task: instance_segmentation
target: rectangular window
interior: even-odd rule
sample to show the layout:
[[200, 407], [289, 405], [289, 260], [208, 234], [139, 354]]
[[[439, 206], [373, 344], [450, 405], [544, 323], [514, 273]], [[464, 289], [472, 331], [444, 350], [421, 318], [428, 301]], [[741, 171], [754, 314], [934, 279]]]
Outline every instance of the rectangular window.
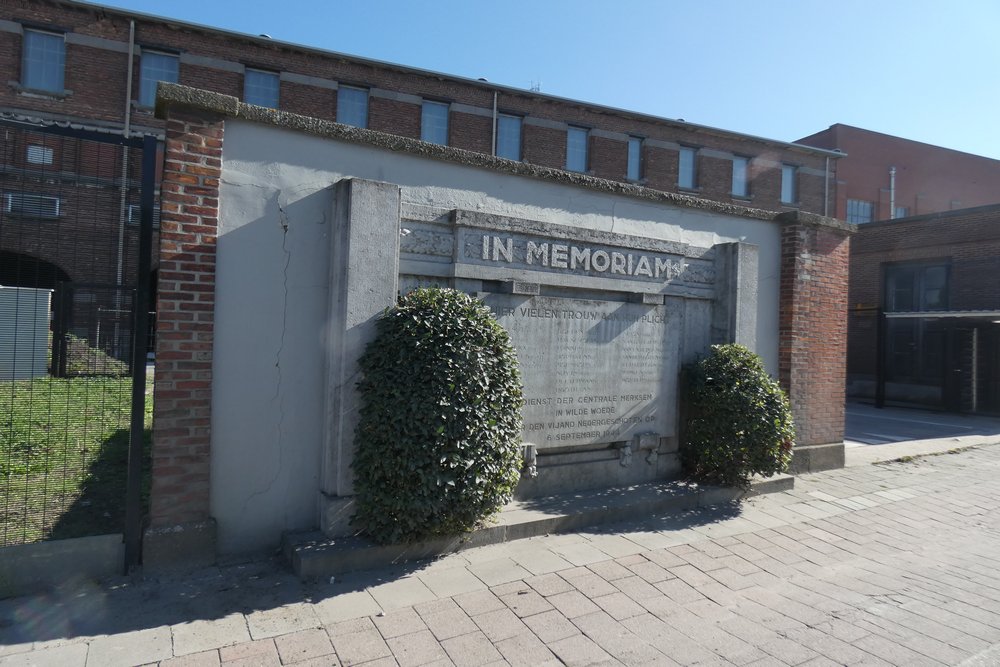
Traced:
[[847, 222], [857, 224], [867, 223], [872, 221], [874, 208], [873, 203], [869, 201], [852, 199], [847, 199]]
[[249, 104], [278, 109], [280, 89], [280, 78], [278, 73], [262, 70], [247, 68], [244, 75], [244, 101]]
[[421, 139], [427, 142], [443, 145], [448, 145], [448, 133], [449, 105], [445, 103], [429, 101], [424, 101], [422, 105], [421, 120]]
[[37, 218], [58, 218], [60, 214], [60, 199], [55, 197], [21, 193], [8, 193], [4, 195], [3, 206], [4, 212], [14, 215]]
[[140, 68], [140, 87], [138, 104], [143, 107], [153, 107], [155, 103], [156, 89], [158, 81], [163, 81], [177, 84], [179, 76], [179, 57], [175, 54], [171, 54], [144, 50], [141, 55]]
[[[928, 319], [893, 319], [888, 319], [886, 334], [886, 371], [888, 380], [899, 382], [914, 382], [940, 385], [944, 368], [944, 333], [939, 321]], [[944, 311], [949, 308], [948, 298], [949, 268], [948, 264], [905, 264], [885, 266], [884, 302], [886, 312], [915, 312]]]
[[28, 145], [26, 153], [26, 159], [29, 164], [48, 165], [53, 164], [54, 157], [53, 148], [40, 145]]
[[521, 117], [504, 114], [499, 114], [497, 118], [496, 137], [496, 156], [517, 161], [521, 161], [521, 127], [522, 121]]
[[694, 189], [697, 187], [696, 168], [696, 149], [688, 147], [681, 147], [678, 156], [678, 187], [684, 189]]
[[904, 206], [897, 206], [895, 209], [895, 213], [894, 218], [904, 218], [909, 216], [909, 208]]
[[368, 103], [369, 91], [366, 89], [347, 86], [339, 86], [337, 94], [337, 122], [366, 129], [368, 121]]
[[797, 186], [798, 174], [798, 167], [794, 165], [783, 164], [781, 168], [781, 203], [792, 204], [798, 202], [798, 190]]
[[732, 161], [732, 187], [731, 192], [733, 196], [740, 197], [749, 197], [749, 158], [745, 157], [735, 156]]
[[584, 128], [570, 126], [567, 131], [566, 167], [567, 171], [584, 172], [587, 170], [588, 160], [588, 147], [589, 131]]
[[22, 84], [25, 88], [56, 93], [64, 93], [65, 47], [64, 35], [60, 34], [25, 29], [23, 35]]
[[885, 311], [890, 312], [939, 311], [948, 309], [947, 299], [949, 266], [945, 264], [929, 264], [927, 265], [898, 265], [886, 267], [885, 282]]
[[627, 170], [626, 179], [632, 181], [639, 181], [642, 177], [642, 165], [641, 161], [642, 151], [642, 137], [629, 136], [628, 141]]

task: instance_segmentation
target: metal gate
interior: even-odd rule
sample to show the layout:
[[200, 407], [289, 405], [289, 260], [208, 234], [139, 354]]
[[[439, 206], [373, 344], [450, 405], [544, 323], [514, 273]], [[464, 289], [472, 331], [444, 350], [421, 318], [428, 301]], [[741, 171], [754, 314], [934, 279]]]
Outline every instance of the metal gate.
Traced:
[[146, 374], [154, 217], [156, 137], [135, 138], [88, 130], [0, 120], [3, 139], [0, 157], [0, 546], [121, 532], [125, 540], [126, 568], [138, 561], [143, 505], [143, 471], [149, 458], [147, 425], [151, 396]]

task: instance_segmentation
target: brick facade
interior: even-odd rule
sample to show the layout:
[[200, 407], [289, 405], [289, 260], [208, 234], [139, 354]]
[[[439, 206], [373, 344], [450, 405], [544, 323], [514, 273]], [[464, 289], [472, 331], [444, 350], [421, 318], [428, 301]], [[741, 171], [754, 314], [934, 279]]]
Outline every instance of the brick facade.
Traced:
[[154, 444], [152, 458], [151, 525], [155, 528], [209, 520], [209, 478], [213, 325], [215, 297], [215, 268], [223, 131], [223, 119], [174, 112], [166, 124], [166, 149], [162, 188], [161, 254], [157, 310], [156, 353], [157, 365], [154, 392]]
[[[826, 458], [831, 455], [843, 461], [845, 374], [845, 357], [847, 345], [847, 324], [846, 319], [850, 228], [829, 226], [825, 220], [804, 214], [780, 214], [777, 219], [782, 223], [781, 284], [779, 327], [779, 381], [788, 393], [796, 425], [796, 452], [793, 469], [802, 471], [828, 468]], [[832, 444], [838, 445], [828, 452], [814, 448]]]
[[[886, 220], [993, 204], [1000, 200], [1000, 161], [842, 124], [836, 124], [827, 129], [799, 140], [800, 143], [823, 148], [841, 150], [847, 155], [836, 162], [837, 189], [834, 197], [835, 207], [829, 214], [843, 220], [848, 220], [848, 199], [869, 202], [873, 205], [873, 220]], [[890, 171], [894, 168], [894, 193], [890, 187]], [[896, 216], [892, 206], [906, 210], [902, 216]]]

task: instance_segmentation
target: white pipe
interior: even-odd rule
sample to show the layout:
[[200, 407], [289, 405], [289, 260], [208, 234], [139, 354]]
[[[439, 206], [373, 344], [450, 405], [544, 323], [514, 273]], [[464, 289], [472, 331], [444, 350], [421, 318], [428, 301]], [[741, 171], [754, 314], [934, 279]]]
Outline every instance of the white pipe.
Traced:
[[890, 202], [890, 214], [889, 219], [895, 219], [896, 215], [895, 204], [895, 182], [896, 168], [892, 165], [889, 170], [890, 182], [889, 190]]

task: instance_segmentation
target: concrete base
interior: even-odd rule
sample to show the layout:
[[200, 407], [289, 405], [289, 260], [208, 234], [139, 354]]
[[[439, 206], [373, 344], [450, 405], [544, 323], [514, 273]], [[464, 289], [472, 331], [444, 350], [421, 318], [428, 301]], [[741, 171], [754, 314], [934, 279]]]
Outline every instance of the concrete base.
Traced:
[[320, 503], [320, 529], [323, 534], [329, 537], [351, 536], [356, 531], [351, 525], [351, 520], [355, 510], [354, 504], [355, 500], [353, 496], [339, 497], [321, 494]]
[[772, 477], [754, 479], [750, 490], [705, 486], [676, 481], [600, 490], [516, 501], [509, 504], [492, 523], [465, 535], [439, 538], [417, 543], [381, 546], [357, 536], [330, 539], [319, 533], [291, 534], [285, 536], [283, 550], [295, 573], [304, 578], [327, 577], [357, 570], [366, 570], [406, 561], [423, 559], [470, 548], [552, 533], [564, 532], [661, 513], [677, 512], [728, 502], [755, 495], [793, 489], [794, 478], [788, 475], [777, 475]]
[[193, 569], [214, 565], [216, 561], [217, 526], [214, 518], [203, 521], [170, 526], [150, 528], [145, 531], [143, 539], [142, 558], [144, 571], [155, 572]]
[[801, 446], [796, 446], [793, 450], [793, 456], [789, 470], [790, 474], [798, 474], [843, 468], [845, 464], [845, 450], [843, 442], [825, 444]]
[[124, 547], [122, 533], [7, 546], [0, 548], [0, 598], [22, 595], [48, 589], [61, 588], [121, 573], [124, 565]]

